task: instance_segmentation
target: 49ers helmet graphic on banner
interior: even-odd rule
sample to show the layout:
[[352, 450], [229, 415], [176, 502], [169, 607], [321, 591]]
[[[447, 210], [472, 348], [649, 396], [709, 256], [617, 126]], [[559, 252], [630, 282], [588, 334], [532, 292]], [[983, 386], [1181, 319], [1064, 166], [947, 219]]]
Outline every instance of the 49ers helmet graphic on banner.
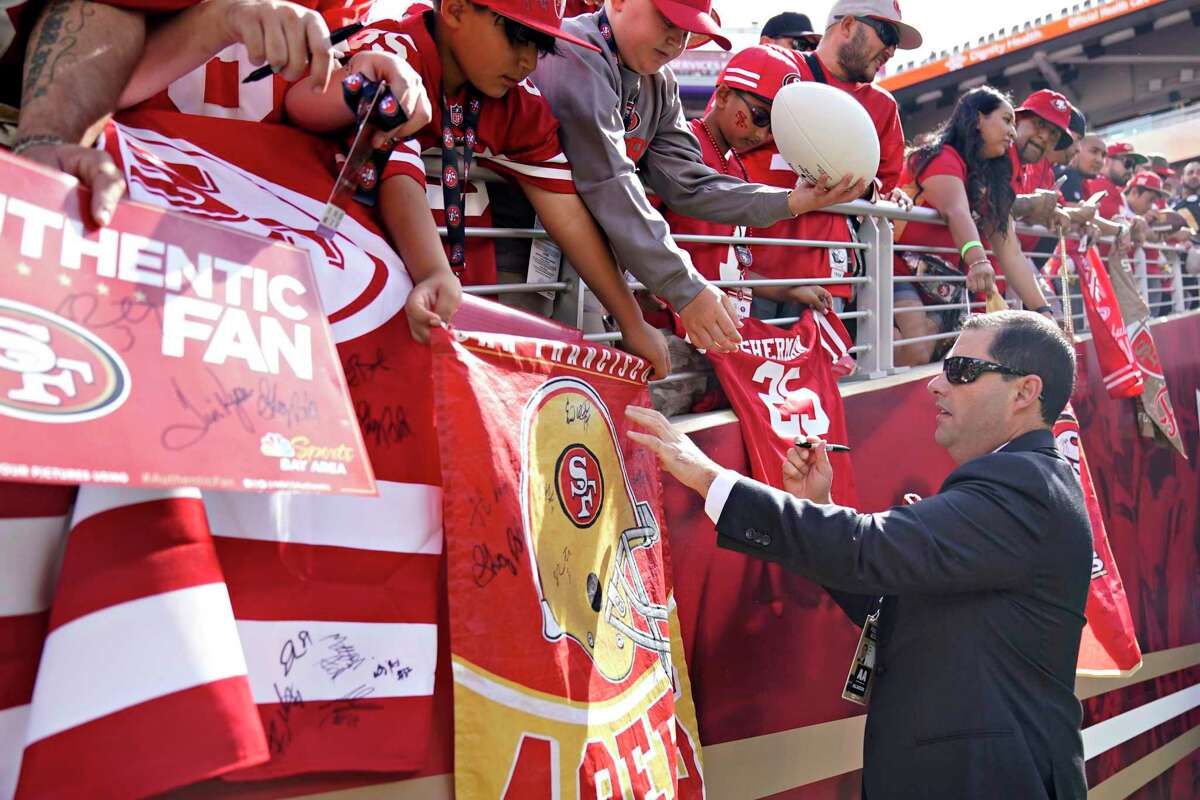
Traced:
[[547, 381], [530, 397], [523, 414], [521, 496], [525, 542], [542, 611], [543, 637], [554, 643], [566, 637], [578, 643], [606, 679], [618, 683], [629, 676], [639, 647], [656, 654], [666, 672], [671, 673], [667, 604], [650, 599], [642, 571], [645, 565], [661, 562], [637, 558], [637, 551], [652, 548], [660, 542], [660, 532], [649, 503], [637, 500], [629, 483], [611, 414], [593, 387], [576, 378], [560, 377]]

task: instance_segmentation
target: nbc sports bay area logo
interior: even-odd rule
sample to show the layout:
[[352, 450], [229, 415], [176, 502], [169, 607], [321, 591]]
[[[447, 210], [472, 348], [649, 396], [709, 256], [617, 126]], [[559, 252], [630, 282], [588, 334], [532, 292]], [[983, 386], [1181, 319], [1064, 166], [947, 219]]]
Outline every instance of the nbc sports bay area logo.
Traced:
[[131, 387], [131, 376], [127, 366], [114, 349], [86, 328], [41, 308], [0, 297], [0, 414], [22, 420], [45, 423], [69, 424], [97, 419], [117, 411], [128, 397]]
[[555, 488], [560, 505], [573, 524], [580, 528], [589, 528], [599, 516], [604, 496], [604, 479], [596, 455], [583, 444], [574, 444], [564, 449], [557, 459]]
[[268, 432], [260, 438], [260, 453], [264, 456], [278, 459], [280, 471], [314, 474], [343, 475], [348, 474], [347, 464], [354, 460], [354, 449], [345, 443], [332, 446], [315, 445], [308, 436], [298, 435], [289, 438], [277, 432]]

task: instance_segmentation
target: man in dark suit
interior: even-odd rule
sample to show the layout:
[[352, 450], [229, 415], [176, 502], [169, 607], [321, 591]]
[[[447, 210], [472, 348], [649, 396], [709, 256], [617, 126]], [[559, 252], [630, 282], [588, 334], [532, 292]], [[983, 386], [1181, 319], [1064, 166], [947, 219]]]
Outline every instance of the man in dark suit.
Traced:
[[718, 467], [655, 411], [631, 408], [628, 415], [649, 431], [629, 435], [657, 452], [666, 470], [704, 497], [722, 546], [780, 564], [830, 588], [860, 625], [882, 595], [864, 749], [864, 797], [868, 800], [927, 798], [934, 800], [1082, 800], [1086, 794], [1080, 726], [1082, 713], [1072, 690], [1091, 568], [1092, 538], [1081, 489], [1069, 463], [1058, 453], [1050, 428], [1073, 390], [1075, 364], [1072, 346], [1054, 325], [1035, 313], [1010, 311], [972, 317], [930, 387], [937, 415], [935, 438], [960, 465], [932, 498], [872, 515], [831, 504], [832, 471], [822, 440], [809, 436], [810, 449], [792, 448], [783, 467], [785, 493]]

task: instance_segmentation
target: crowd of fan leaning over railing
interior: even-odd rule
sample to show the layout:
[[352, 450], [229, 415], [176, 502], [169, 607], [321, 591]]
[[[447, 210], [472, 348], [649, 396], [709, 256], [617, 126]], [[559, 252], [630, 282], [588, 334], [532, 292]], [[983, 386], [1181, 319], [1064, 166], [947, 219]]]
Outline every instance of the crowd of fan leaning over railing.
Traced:
[[[1060, 321], [1072, 311], [1060, 298], [1065, 276], [1044, 274], [1061, 235], [1072, 253], [1094, 238], [1143, 264], [1151, 292], [1165, 298], [1172, 264], [1193, 296], [1199, 271], [1200, 162], [1188, 163], [1178, 176], [1163, 159], [1091, 133], [1084, 112], [1055, 91], [1037, 91], [1019, 102], [986, 85], [966, 92], [937, 131], [905, 134], [895, 100], [872, 81], [897, 50], [920, 47], [922, 36], [887, 0], [838, 1], [820, 32], [803, 15], [785, 14], [768, 23], [761, 43], [738, 52], [724, 65], [704, 115], [687, 121], [670, 63], [687, 49], [708, 44], [730, 49], [706, 0], [571, 0], [567, 4], [456, 0], [409, 3], [260, 0], [27, 0], [12, 17], [20, 22], [2, 57], [6, 143], [14, 153], [76, 176], [92, 188], [93, 219], [103, 226], [124, 193], [194, 214], [215, 203], [268, 235], [313, 245], [314, 214], [290, 223], [274, 211], [285, 189], [320, 205], [329, 196], [358, 122], [345, 93], [353, 81], [386, 82], [404, 121], [373, 136], [379, 170], [359, 175], [374, 204], [365, 217], [384, 238], [346, 238], [341, 261], [398, 262], [412, 282], [404, 304], [412, 336], [425, 342], [431, 326], [451, 320], [467, 287], [489, 287], [509, 305], [562, 318], [563, 296], [499, 291], [498, 284], [560, 283], [578, 274], [592, 294], [574, 318], [653, 363], [658, 378], [687, 369], [697, 350], [738, 348], [740, 320], [751, 316], [784, 324], [808, 308], [856, 321], [866, 248], [858, 241], [859, 217], [829, 208], [856, 201], [933, 209], [943, 219], [898, 219], [893, 223], [895, 365], [916, 365], [940, 358], [965, 313], [1017, 303]], [[771, 106], [777, 92], [794, 80], [823, 82], [854, 97], [871, 117], [881, 146], [878, 173], [812, 183], [799, 178], [773, 145]], [[251, 180], [235, 192], [211, 173], [191, 175], [199, 154]], [[553, 242], [472, 236], [471, 229], [536, 226]], [[1018, 222], [1043, 226], [1043, 236], [1017, 234]], [[156, 184], [144, 157], [171, 173]], [[704, 399], [703, 386], [677, 408], [685, 411]], [[271, 70], [256, 82], [248, 73], [265, 63]]]

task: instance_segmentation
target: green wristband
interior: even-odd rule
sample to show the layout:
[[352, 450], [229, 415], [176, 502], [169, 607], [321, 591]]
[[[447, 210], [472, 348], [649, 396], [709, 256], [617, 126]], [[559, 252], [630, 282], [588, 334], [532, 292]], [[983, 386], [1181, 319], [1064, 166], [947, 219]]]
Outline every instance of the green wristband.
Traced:
[[967, 251], [974, 247], [978, 247], [983, 249], [983, 245], [981, 241], [977, 240], [973, 240], [965, 243], [960, 250], [960, 258], [965, 259]]

